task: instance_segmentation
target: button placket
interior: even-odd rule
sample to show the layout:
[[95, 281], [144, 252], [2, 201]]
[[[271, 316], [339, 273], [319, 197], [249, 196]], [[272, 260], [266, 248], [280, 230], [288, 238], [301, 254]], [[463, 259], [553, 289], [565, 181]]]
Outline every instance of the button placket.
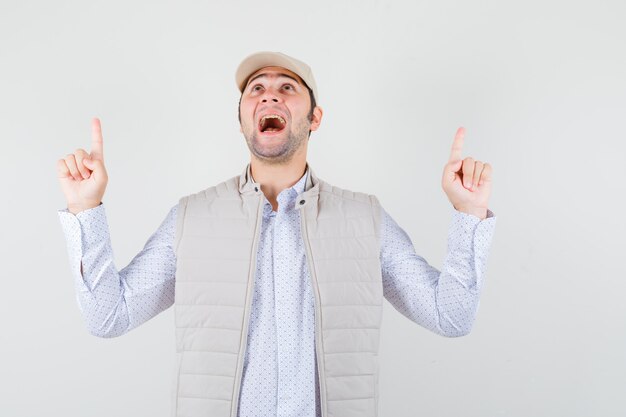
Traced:
[[280, 256], [284, 251], [283, 245], [284, 243], [281, 237], [281, 231], [284, 213], [280, 212], [282, 204], [279, 201], [279, 209], [273, 225], [273, 248], [274, 270], [275, 301], [277, 352], [277, 376], [278, 380], [277, 397], [277, 416], [283, 415], [283, 411], [281, 406], [285, 401], [285, 392], [280, 388], [286, 386], [283, 382], [287, 377], [284, 370], [286, 365], [280, 359], [286, 357], [284, 342], [287, 331], [285, 328], [286, 321], [284, 308], [286, 304], [286, 284], [281, 278], [285, 275], [283, 271], [285, 259]]

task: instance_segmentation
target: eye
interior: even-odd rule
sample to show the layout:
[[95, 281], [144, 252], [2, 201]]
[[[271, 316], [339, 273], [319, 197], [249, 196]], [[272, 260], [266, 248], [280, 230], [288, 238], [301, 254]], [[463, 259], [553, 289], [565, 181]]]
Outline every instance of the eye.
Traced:
[[259, 84], [257, 84], [253, 86], [251, 90], [253, 91], [257, 91], [263, 87]]
[[284, 83], [283, 88], [290, 90], [294, 90], [294, 89], [293, 85], [289, 84], [285, 84]]

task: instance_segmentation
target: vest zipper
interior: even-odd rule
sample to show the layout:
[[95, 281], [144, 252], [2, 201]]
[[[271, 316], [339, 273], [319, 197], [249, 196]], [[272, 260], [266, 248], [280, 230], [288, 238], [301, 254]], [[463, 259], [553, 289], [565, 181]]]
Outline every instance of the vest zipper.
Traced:
[[307, 258], [307, 264], [312, 282], [312, 287], [315, 298], [315, 345], [320, 391], [321, 413], [321, 417], [326, 417], [327, 413], [326, 386], [326, 381], [324, 369], [324, 360], [322, 355], [320, 354], [322, 345], [321, 337], [322, 333], [320, 315], [321, 310], [319, 290], [317, 280], [313, 266], [312, 255], [306, 225], [304, 207], [300, 211], [301, 231], [302, 236]]
[[242, 349], [237, 361], [238, 365], [234, 383], [234, 389], [232, 398], [231, 417], [237, 417], [239, 402], [239, 398], [242, 380], [243, 366], [247, 349], [247, 340], [252, 296], [254, 289], [254, 279], [256, 270], [256, 266], [258, 246], [260, 239], [263, 205], [263, 194], [261, 194], [258, 200], [257, 218], [255, 228], [255, 238], [252, 247], [250, 270], [248, 278], [248, 285], [246, 293], [246, 302], [244, 310], [244, 320], [242, 332]]

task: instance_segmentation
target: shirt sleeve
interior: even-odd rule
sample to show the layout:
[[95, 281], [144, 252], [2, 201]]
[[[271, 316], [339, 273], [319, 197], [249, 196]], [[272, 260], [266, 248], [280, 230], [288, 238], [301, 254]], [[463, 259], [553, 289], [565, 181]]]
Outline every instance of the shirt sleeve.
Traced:
[[174, 290], [176, 261], [172, 246], [175, 230], [177, 204], [172, 208], [156, 232], [150, 237], [142, 250], [131, 261], [127, 266], [118, 271], [114, 264], [108, 225], [104, 206], [101, 202], [99, 206], [73, 214], [66, 208], [57, 211], [66, 240], [71, 272], [74, 278], [77, 302], [89, 332], [93, 335], [106, 338], [119, 336], [138, 326], [171, 306], [174, 301]]
[[453, 209], [452, 218], [448, 231], [447, 252], [441, 271], [437, 269], [416, 253], [411, 240], [404, 230], [395, 222], [381, 206], [382, 213], [381, 230], [381, 264], [384, 296], [400, 313], [420, 325], [438, 334], [449, 337], [463, 336], [470, 333], [479, 304], [479, 298], [484, 279], [487, 258], [495, 228], [496, 218], [493, 212], [489, 209], [485, 219]]

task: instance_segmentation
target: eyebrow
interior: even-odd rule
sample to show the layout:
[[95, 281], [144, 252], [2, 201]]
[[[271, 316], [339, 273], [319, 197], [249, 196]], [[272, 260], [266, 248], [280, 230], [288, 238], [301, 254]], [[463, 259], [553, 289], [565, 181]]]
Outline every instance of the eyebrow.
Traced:
[[[263, 74], [259, 74], [249, 80], [246, 86], [246, 88], [256, 79], [268, 75], [265, 73], [261, 73]], [[293, 80], [297, 83], [300, 84], [300, 82], [295, 78], [287, 74], [282, 74], [282, 73], [277, 76], [279, 77], [285, 77]]]

